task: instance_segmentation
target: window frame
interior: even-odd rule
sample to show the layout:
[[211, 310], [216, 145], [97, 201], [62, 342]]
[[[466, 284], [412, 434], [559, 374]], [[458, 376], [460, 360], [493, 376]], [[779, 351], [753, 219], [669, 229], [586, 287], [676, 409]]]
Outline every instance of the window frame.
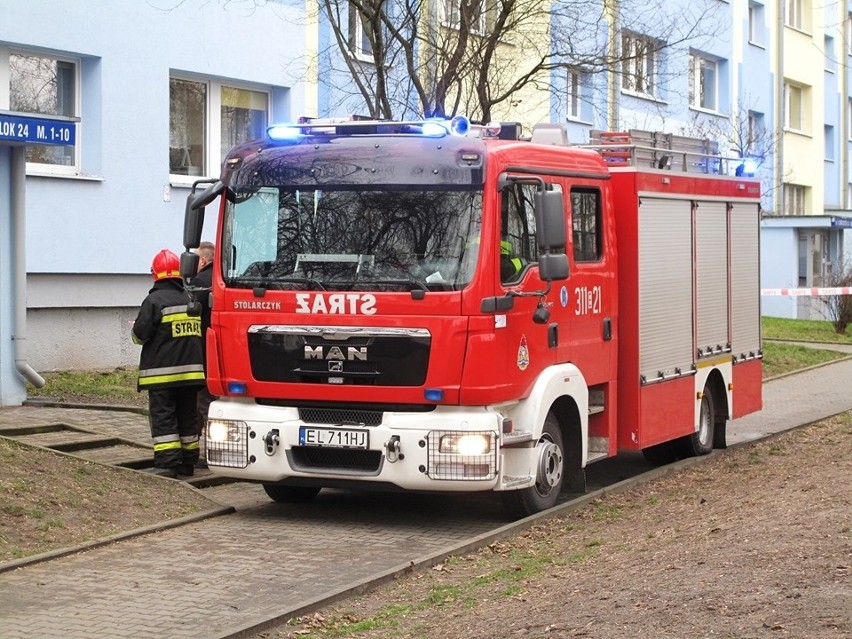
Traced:
[[[690, 108], [717, 113], [719, 108], [720, 68], [718, 59], [707, 56], [697, 51], [691, 51], [689, 66], [689, 98]], [[704, 70], [706, 66], [712, 66], [712, 106], [703, 103], [707, 94]]]
[[[366, 36], [367, 34], [364, 25], [365, 16], [359, 12], [354, 4], [349, 4], [349, 46], [351, 51], [357, 59], [372, 62], [374, 59], [372, 47], [372, 42]], [[369, 51], [364, 46], [365, 42], [369, 44]]]
[[824, 146], [824, 160], [827, 162], [835, 162], [836, 157], [835, 140], [835, 127], [832, 125], [824, 124], [823, 142]]
[[631, 32], [625, 31], [621, 37], [621, 91], [633, 95], [657, 99], [659, 58], [657, 54], [656, 42], [652, 38]]
[[[786, 130], [799, 133], [806, 133], [805, 126], [805, 93], [806, 89], [801, 85], [785, 81], [784, 84], [784, 103], [785, 107], [784, 118], [784, 126]], [[796, 111], [798, 122], [793, 121], [794, 112], [793, 107], [797, 107]]]
[[[170, 183], [179, 185], [190, 184], [198, 179], [217, 176], [226, 152], [222, 152], [222, 116], [223, 102], [222, 98], [223, 88], [227, 88], [264, 94], [266, 98], [266, 127], [272, 121], [273, 87], [211, 76], [203, 76], [172, 71], [168, 74], [170, 87], [173, 80], [203, 84], [206, 89], [204, 113], [204, 140], [203, 163], [200, 175], [187, 175], [179, 173], [173, 173], [171, 163], [167, 167]], [[170, 142], [173, 133], [170, 122], [169, 134]], [[170, 113], [172, 105], [170, 96], [169, 105]]]
[[800, 216], [805, 214], [806, 196], [807, 186], [789, 183], [783, 183], [784, 206], [783, 215], [788, 216]]
[[[572, 186], [570, 190], [572, 258], [575, 264], [598, 263], [603, 259], [603, 233], [602, 196], [599, 188], [584, 186]], [[584, 207], [578, 212], [577, 202], [585, 196], [592, 196], [594, 211], [589, 210]], [[594, 246], [594, 254], [590, 253], [588, 245], [590, 242], [585, 238], [590, 238]], [[589, 220], [594, 220], [593, 229], [584, 228]]]
[[763, 47], [764, 6], [755, 2], [749, 2], [748, 7], [748, 43]]
[[71, 164], [57, 164], [41, 162], [26, 161], [25, 170], [27, 174], [50, 176], [77, 176], [82, 174], [81, 160], [82, 128], [82, 59], [73, 55], [51, 54], [19, 47], [0, 47], [0, 109], [7, 109], [11, 111], [11, 56], [15, 55], [45, 59], [68, 64], [73, 66], [73, 84], [72, 115], [43, 113], [35, 111], [16, 112], [35, 115], [52, 116], [61, 119], [69, 119], [75, 126], [75, 143], [71, 154], [72, 160]]
[[[459, 0], [442, 0], [440, 4], [440, 21], [442, 26], [458, 31], [461, 27], [460, 12], [460, 4]], [[471, 25], [471, 33], [477, 35], [483, 36], [488, 34], [488, 24], [487, 20], [488, 12], [488, 4], [487, 0], [479, 0], [479, 14], [474, 24]]]
[[584, 95], [584, 75], [579, 69], [573, 68], [569, 68], [567, 72], [567, 96], [566, 105], [567, 119], [575, 121], [582, 121], [582, 107]]
[[807, 32], [809, 26], [808, 21], [808, 12], [810, 8], [804, 0], [785, 0], [784, 13], [784, 25], [802, 32]]
[[747, 111], [746, 150], [750, 155], [757, 155], [762, 156], [764, 152], [764, 136], [766, 132], [765, 123], [765, 114], [751, 110]]

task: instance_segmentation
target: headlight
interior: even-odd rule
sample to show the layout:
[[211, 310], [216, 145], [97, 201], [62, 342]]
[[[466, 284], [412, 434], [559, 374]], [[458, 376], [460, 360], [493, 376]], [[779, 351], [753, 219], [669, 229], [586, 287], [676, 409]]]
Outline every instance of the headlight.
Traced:
[[236, 421], [217, 420], [213, 419], [208, 421], [207, 428], [207, 441], [213, 444], [230, 444], [240, 442], [246, 429], [246, 425], [244, 422]]
[[491, 436], [484, 434], [451, 434], [440, 437], [439, 452], [446, 454], [471, 455], [480, 455], [487, 454], [490, 450]]
[[206, 437], [206, 458], [209, 465], [237, 468], [245, 468], [248, 464], [248, 427], [246, 422], [216, 419], [212, 419], [207, 422]]

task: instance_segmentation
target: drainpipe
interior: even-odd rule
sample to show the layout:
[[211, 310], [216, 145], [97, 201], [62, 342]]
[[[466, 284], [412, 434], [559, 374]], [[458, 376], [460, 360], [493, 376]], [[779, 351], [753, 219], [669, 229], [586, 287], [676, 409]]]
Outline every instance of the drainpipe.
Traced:
[[26, 317], [27, 307], [26, 294], [25, 237], [25, 146], [16, 146], [11, 149], [11, 203], [12, 225], [13, 279], [14, 299], [13, 342], [16, 368], [21, 376], [38, 388], [44, 387], [45, 381], [27, 362], [26, 339]]

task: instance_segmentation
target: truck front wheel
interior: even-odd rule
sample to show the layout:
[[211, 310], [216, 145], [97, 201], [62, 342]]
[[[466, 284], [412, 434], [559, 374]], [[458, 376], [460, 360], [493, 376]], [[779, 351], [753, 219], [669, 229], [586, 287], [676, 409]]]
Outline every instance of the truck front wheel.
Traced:
[[555, 505], [560, 494], [564, 478], [564, 450], [562, 434], [558, 421], [553, 413], [547, 413], [542, 433], [535, 447], [536, 457], [536, 474], [535, 485], [529, 488], [502, 493], [504, 504], [509, 514], [514, 518], [522, 518], [550, 508]]
[[273, 500], [278, 503], [303, 503], [312, 500], [317, 496], [321, 489], [317, 487], [309, 487], [287, 486], [272, 484], [263, 484], [264, 492]]

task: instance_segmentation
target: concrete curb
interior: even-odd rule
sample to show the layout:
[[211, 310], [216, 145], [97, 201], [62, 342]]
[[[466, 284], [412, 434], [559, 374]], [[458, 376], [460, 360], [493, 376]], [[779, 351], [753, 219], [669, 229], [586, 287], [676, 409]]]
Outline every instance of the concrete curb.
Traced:
[[82, 552], [131, 538], [166, 530], [217, 516], [234, 513], [236, 508], [229, 506], [217, 506], [210, 509], [179, 518], [116, 534], [111, 536], [82, 543], [75, 546], [30, 556], [15, 560], [0, 563], [0, 574], [23, 567], [55, 559]]
[[143, 407], [119, 405], [99, 404], [89, 404], [71, 403], [53, 400], [34, 398], [28, 398], [22, 404], [26, 406], [52, 408], [72, 409], [89, 410], [130, 412], [146, 416], [148, 415], [148, 409]]

